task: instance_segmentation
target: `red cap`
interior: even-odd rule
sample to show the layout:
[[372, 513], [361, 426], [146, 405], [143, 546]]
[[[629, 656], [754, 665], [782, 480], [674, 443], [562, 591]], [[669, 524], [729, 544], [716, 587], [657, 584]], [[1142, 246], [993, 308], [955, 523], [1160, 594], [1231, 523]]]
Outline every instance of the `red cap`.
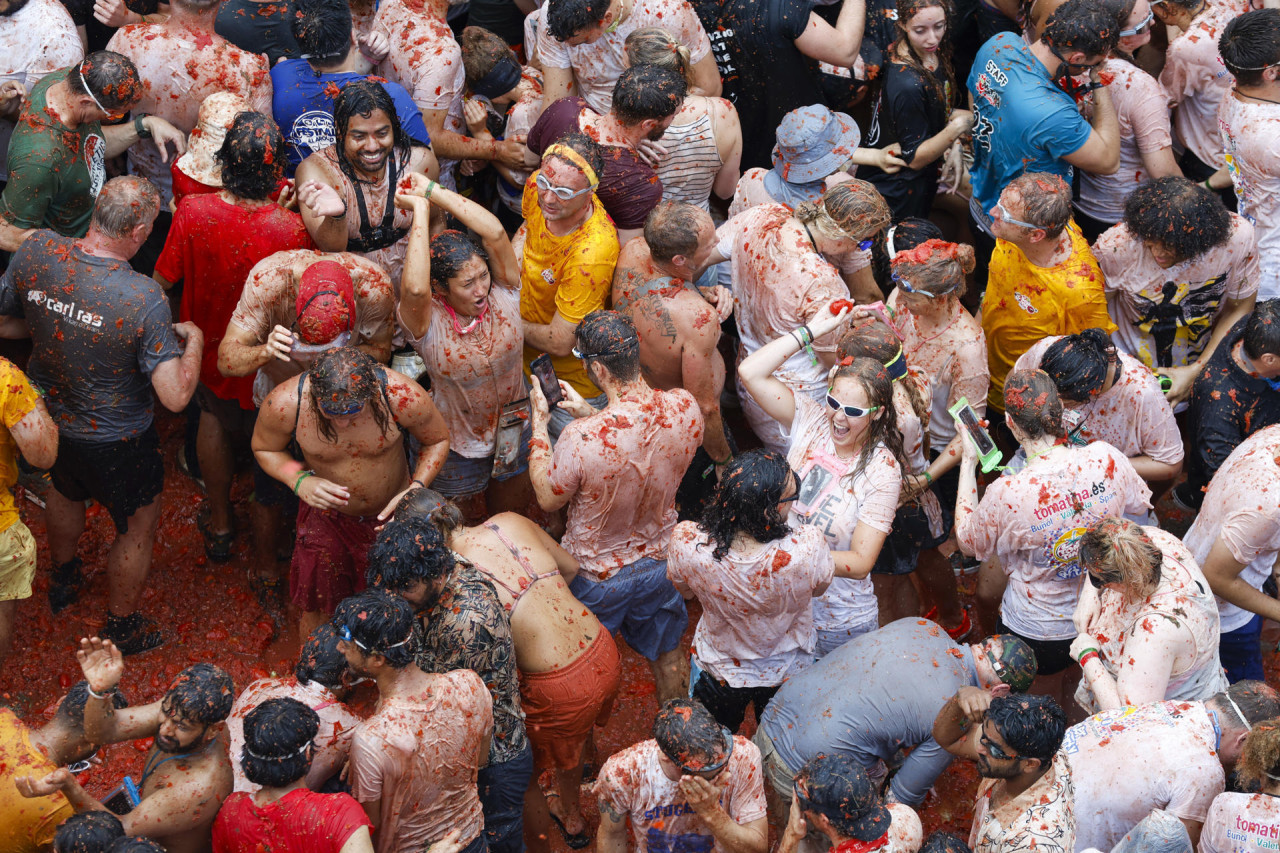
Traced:
[[354, 327], [355, 307], [354, 285], [349, 271], [340, 263], [323, 259], [312, 264], [302, 273], [296, 300], [298, 335], [305, 344], [322, 345], [330, 342], [343, 332], [349, 331]]

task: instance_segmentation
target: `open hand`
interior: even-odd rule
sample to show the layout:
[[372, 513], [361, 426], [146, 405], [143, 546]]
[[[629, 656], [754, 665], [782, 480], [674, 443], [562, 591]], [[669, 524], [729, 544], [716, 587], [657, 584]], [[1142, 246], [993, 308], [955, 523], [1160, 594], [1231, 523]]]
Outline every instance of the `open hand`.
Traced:
[[678, 783], [679, 791], [685, 798], [690, 807], [704, 820], [720, 809], [719, 801], [727, 783], [724, 773], [715, 780], [707, 780], [697, 776], [682, 775]]
[[317, 475], [313, 475], [302, 480], [298, 488], [298, 495], [305, 503], [317, 509], [329, 509], [338, 510], [347, 505], [351, 494], [347, 488]]
[[36, 798], [48, 796], [60, 792], [72, 780], [72, 774], [65, 768], [59, 768], [41, 777], [37, 778], [29, 775], [15, 777], [13, 781], [19, 792], [24, 798]]
[[112, 641], [94, 637], [82, 638], [76, 656], [89, 687], [94, 692], [101, 695], [110, 691], [118, 685], [124, 670], [123, 656]]

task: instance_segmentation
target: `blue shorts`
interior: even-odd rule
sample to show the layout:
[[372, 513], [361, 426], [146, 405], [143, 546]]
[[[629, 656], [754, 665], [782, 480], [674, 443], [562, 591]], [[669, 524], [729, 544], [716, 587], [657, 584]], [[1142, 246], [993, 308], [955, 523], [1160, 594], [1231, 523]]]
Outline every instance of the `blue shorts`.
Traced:
[[1242, 680], [1265, 680], [1261, 646], [1262, 616], [1255, 614], [1249, 622], [1237, 629], [1220, 634], [1219, 659], [1225, 671], [1229, 682], [1233, 684]]
[[484, 492], [490, 481], [505, 481], [526, 472], [528, 468], [529, 445], [532, 433], [531, 424], [526, 424], [521, 439], [517, 466], [515, 470], [499, 476], [492, 476], [494, 455], [477, 458], [464, 457], [450, 449], [444, 465], [429, 486], [448, 498], [466, 497]]
[[484, 816], [484, 830], [481, 837], [487, 839], [488, 850], [494, 853], [520, 853], [524, 850], [523, 829], [523, 809], [526, 792], [534, 776], [534, 760], [531, 746], [527, 742], [524, 750], [514, 757], [498, 764], [490, 764], [478, 770], [477, 785]]
[[644, 558], [622, 568], [605, 581], [595, 581], [580, 572], [570, 585], [570, 590], [599, 620], [616, 637], [621, 636], [628, 645], [647, 660], [654, 661], [661, 655], [677, 648], [689, 621], [684, 599], [676, 590], [667, 576], [666, 561]]

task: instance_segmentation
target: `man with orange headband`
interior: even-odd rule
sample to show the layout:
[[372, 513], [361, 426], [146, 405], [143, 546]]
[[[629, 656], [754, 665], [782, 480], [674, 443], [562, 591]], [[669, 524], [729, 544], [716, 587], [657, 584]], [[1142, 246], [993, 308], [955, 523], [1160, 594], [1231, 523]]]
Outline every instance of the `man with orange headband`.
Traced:
[[[605, 307], [620, 249], [616, 231], [596, 193], [604, 163], [600, 146], [585, 134], [572, 131], [544, 150], [541, 167], [525, 185], [522, 212], [526, 221], [517, 240], [524, 235], [520, 312], [524, 322], [525, 368], [542, 352], [550, 355], [557, 377], [570, 385], [596, 408], [603, 408], [608, 399], [588, 376], [582, 362], [572, 356], [577, 326], [587, 314]], [[565, 410], [556, 406], [551, 413], [551, 434], [556, 437], [573, 417]]]

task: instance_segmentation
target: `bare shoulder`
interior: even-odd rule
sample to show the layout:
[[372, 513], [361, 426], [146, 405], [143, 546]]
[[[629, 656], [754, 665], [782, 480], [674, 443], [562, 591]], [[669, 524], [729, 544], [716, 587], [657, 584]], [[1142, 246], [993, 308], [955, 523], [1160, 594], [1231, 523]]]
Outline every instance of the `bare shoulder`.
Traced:
[[326, 153], [330, 149], [321, 149], [314, 152], [300, 162], [295, 175], [295, 180], [298, 185], [308, 180], [312, 180], [335, 187], [341, 187], [343, 180], [341, 173], [330, 161]]

